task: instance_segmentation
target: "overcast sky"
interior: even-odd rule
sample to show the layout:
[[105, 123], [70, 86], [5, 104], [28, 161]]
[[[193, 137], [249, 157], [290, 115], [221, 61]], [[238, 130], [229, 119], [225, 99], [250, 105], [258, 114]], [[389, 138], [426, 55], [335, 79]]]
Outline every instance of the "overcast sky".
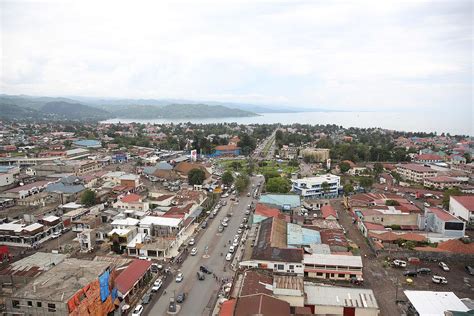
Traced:
[[73, 2], [1, 1], [1, 46], [0, 92], [11, 94], [148, 98], [173, 98], [319, 107], [336, 109], [387, 110], [400, 108], [465, 110], [472, 111], [473, 17], [473, 0], [405, 1], [265, 1], [175, 1], [131, 2], [77, 1]]

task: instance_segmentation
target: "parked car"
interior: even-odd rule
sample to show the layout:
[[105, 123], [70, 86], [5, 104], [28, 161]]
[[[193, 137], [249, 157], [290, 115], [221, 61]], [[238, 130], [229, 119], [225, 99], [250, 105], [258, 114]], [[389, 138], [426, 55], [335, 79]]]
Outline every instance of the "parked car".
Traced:
[[235, 250], [235, 248], [232, 244], [229, 248], [229, 253], [233, 253]]
[[156, 272], [154, 273], [161, 271], [163, 269], [163, 265], [161, 264], [153, 263], [151, 266], [151, 268], [152, 272]]
[[438, 264], [441, 269], [445, 271], [450, 271], [450, 270], [449, 266], [445, 263], [443, 262], [439, 262], [439, 264]]
[[228, 225], [229, 224], [225, 221], [224, 221], [220, 224], [224, 227], [227, 227]]
[[419, 268], [416, 270], [418, 274], [431, 274], [431, 269], [423, 267], [421, 268]]
[[205, 221], [201, 224], [201, 228], [203, 229], [207, 228], [208, 223], [209, 222]]
[[186, 297], [186, 295], [183, 291], [182, 293], [179, 293], [176, 298], [176, 302], [179, 303], [183, 303]]
[[227, 253], [226, 257], [226, 261], [231, 261], [232, 257], [232, 253], [228, 252], [230, 253]]
[[218, 231], [219, 233], [223, 232], [224, 228], [224, 226], [220, 225], [219, 224]]
[[163, 283], [162, 278], [160, 278], [155, 281], [151, 290], [153, 292], [157, 292], [161, 287]]
[[467, 265], [466, 267], [465, 265], [465, 268], [466, 272], [470, 274], [470, 275], [474, 275], [474, 267], [472, 266]]
[[407, 265], [406, 261], [396, 259], [396, 260], [393, 261], [393, 265], [396, 267], [405, 268]]
[[242, 234], [243, 231], [242, 228], [239, 228], [237, 231], [238, 234]]
[[148, 304], [151, 300], [151, 295], [152, 294], [148, 293], [146, 294], [145, 294], [142, 300], [142, 304], [144, 305]]
[[201, 267], [200, 265], [200, 271], [208, 274], [212, 274], [212, 271], [206, 266], [202, 265]]
[[175, 279], [176, 282], [178, 283], [182, 281], [183, 281], [184, 277], [183, 273], [178, 273]]
[[250, 213], [249, 209], [248, 211], [247, 209], [245, 212], [245, 215], [249, 215]]
[[191, 238], [188, 243], [188, 245], [192, 246], [193, 245], [195, 244], [195, 239], [193, 238]]
[[196, 255], [198, 250], [197, 249], [195, 246], [194, 249], [193, 247], [190, 253], [193, 257], [194, 256]]
[[61, 235], [61, 233], [57, 232], [55, 232], [51, 234], [51, 239], [56, 239], [60, 237]]
[[151, 259], [146, 256], [142, 256], [144, 255], [140, 256], [139, 255], [138, 259], [143, 260], [151, 261]]
[[407, 270], [403, 272], [404, 277], [405, 276], [416, 277], [418, 274], [416, 270]]
[[445, 277], [434, 275], [432, 278], [432, 282], [438, 284], [447, 284], [448, 282]]
[[132, 314], [132, 316], [140, 316], [142, 314], [144, 307], [143, 309], [143, 305], [137, 305], [133, 311]]

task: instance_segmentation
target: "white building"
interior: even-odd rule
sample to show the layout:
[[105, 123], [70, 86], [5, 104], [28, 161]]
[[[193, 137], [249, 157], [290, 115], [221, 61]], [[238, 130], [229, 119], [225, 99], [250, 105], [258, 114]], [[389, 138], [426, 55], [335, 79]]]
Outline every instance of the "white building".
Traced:
[[462, 219], [467, 222], [474, 222], [474, 196], [451, 196], [449, 206], [449, 212], [457, 217]]
[[423, 316], [446, 316], [445, 311], [469, 312], [469, 308], [452, 292], [421, 291], [416, 291], [406, 290], [404, 293], [418, 315]]
[[303, 259], [305, 276], [313, 278], [337, 280], [344, 280], [348, 281], [354, 279], [362, 280], [362, 270], [363, 266], [361, 257], [359, 256], [338, 255], [328, 254], [305, 254]]
[[[292, 180], [292, 191], [300, 195], [306, 199], [315, 199], [324, 197], [328, 198], [333, 197], [337, 197], [341, 188], [340, 181], [340, 177], [335, 175], [329, 174], [320, 176], [303, 178], [302, 179]], [[325, 192], [323, 184], [325, 181], [329, 185], [327, 190]]]

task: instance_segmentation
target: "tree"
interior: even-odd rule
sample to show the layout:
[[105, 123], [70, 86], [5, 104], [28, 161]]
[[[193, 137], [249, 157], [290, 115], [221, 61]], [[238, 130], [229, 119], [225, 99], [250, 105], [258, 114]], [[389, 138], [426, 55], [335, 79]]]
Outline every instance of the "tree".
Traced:
[[72, 141], [70, 140], [65, 140], [63, 143], [63, 144], [65, 147], [67, 149], [71, 148], [72, 144]]
[[240, 193], [244, 192], [247, 188], [250, 182], [250, 181], [249, 177], [245, 174], [240, 174], [235, 181], [235, 186], [236, 190]]
[[241, 169], [242, 167], [241, 163], [237, 161], [232, 161], [230, 165], [233, 170], [237, 171]]
[[84, 206], [88, 207], [92, 206], [96, 204], [96, 196], [95, 192], [89, 189], [86, 189], [82, 195], [81, 200], [81, 204], [86, 205]]
[[288, 166], [293, 167], [299, 167], [299, 163], [296, 159], [292, 159], [294, 160], [291, 160], [288, 162]]
[[346, 196], [347, 195], [348, 195], [354, 191], [354, 188], [352, 184], [348, 183], [343, 186], [343, 190]]
[[343, 174], [344, 173], [345, 173], [351, 169], [349, 168], [351, 168], [349, 163], [344, 161], [340, 163], [339, 164], [339, 168]]
[[247, 173], [250, 175], [252, 175], [255, 169], [255, 163], [252, 159], [248, 159], [247, 169]]
[[384, 169], [383, 165], [379, 162], [378, 162], [374, 164], [374, 172], [377, 176], [378, 175], [382, 173]]
[[451, 188], [446, 190], [445, 189], [442, 202], [443, 208], [447, 210], [449, 207], [450, 197], [452, 196], [461, 195], [462, 193], [459, 188]]
[[329, 194], [330, 188], [330, 184], [328, 182], [324, 181], [321, 185], [321, 188], [325, 196], [328, 192]]
[[228, 186], [232, 184], [234, 180], [234, 178], [231, 172], [230, 171], [226, 171], [222, 176], [222, 181], [224, 185]]
[[202, 169], [198, 168], [193, 168], [195, 169], [191, 169], [188, 174], [188, 183], [191, 185], [200, 185], [204, 182], [205, 178], [205, 173]]
[[369, 177], [362, 177], [359, 181], [360, 185], [365, 189], [368, 189], [372, 187], [373, 183], [373, 179]]
[[471, 163], [472, 159], [471, 154], [469, 152], [465, 152], [463, 155], [463, 156], [466, 160], [466, 163]]
[[395, 200], [386, 200], [385, 205], [388, 206], [400, 206], [399, 202]]
[[269, 179], [272, 178], [276, 177], [280, 177], [280, 175], [277, 171], [273, 170], [271, 171], [267, 171], [263, 174], [265, 178], [265, 180], [267, 183]]
[[287, 193], [290, 191], [291, 187], [290, 181], [286, 178], [282, 177], [274, 177], [269, 179], [265, 187], [267, 192], [276, 193]]

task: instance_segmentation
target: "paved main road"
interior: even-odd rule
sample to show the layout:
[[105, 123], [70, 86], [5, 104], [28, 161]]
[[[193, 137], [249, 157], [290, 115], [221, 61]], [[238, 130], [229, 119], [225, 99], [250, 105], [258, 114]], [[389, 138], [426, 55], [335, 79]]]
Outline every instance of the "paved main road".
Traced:
[[[206, 279], [202, 281], [197, 280], [196, 274], [201, 265], [205, 265], [211, 269], [218, 277], [232, 277], [234, 272], [230, 270], [229, 263], [224, 259], [228, 249], [228, 241], [233, 239], [245, 215], [245, 211], [248, 205], [253, 201], [252, 197], [247, 197], [245, 193], [239, 197], [239, 204], [235, 203], [227, 197], [227, 205], [221, 208], [217, 216], [213, 219], [209, 219], [209, 223], [208, 227], [196, 243], [198, 250], [197, 256], [188, 256], [181, 266], [181, 270], [184, 274], [184, 280], [180, 283], [176, 283], [174, 279], [166, 289], [166, 294], [162, 294], [153, 304], [147, 308], [146, 315], [166, 315], [170, 297], [181, 292], [187, 293], [187, 298], [181, 305], [179, 315], [208, 315], [214, 306], [220, 285], [213, 277], [213, 275], [206, 275]], [[218, 226], [230, 209], [233, 215], [223, 233], [218, 233]], [[255, 185], [260, 181], [264, 180], [260, 177], [251, 177], [251, 184]], [[208, 254], [210, 258], [203, 258], [205, 246], [209, 247]], [[223, 271], [225, 265], [227, 271]], [[219, 255], [223, 252], [223, 256]]]

